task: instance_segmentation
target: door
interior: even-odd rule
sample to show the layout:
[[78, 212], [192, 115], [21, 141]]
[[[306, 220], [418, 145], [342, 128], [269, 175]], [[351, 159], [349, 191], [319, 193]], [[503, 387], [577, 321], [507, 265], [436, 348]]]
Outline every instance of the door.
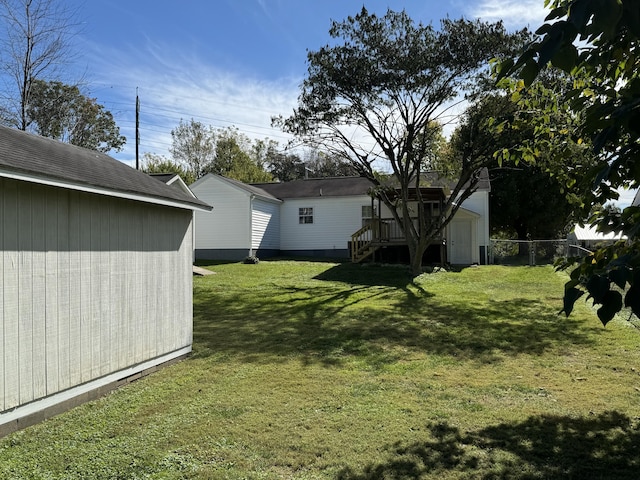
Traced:
[[468, 265], [472, 263], [472, 220], [468, 219], [459, 219], [451, 222], [450, 227], [450, 238], [449, 242], [450, 246], [450, 252], [449, 262], [453, 264], [459, 264]]

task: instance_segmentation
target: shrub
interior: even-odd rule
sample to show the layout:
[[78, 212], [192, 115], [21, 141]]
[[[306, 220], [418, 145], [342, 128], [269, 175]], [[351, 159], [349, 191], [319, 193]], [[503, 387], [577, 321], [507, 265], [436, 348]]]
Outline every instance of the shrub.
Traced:
[[258, 264], [259, 262], [260, 261], [258, 257], [254, 255], [250, 255], [245, 258], [243, 262], [245, 264]]

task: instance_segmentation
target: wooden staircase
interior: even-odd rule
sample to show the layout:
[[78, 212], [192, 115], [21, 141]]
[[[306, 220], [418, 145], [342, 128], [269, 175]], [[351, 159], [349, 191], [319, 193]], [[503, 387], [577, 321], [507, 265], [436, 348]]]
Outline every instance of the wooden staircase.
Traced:
[[375, 253], [380, 247], [372, 244], [375, 237], [374, 222], [373, 222], [366, 225], [361, 228], [351, 236], [351, 258], [353, 263], [359, 263]]

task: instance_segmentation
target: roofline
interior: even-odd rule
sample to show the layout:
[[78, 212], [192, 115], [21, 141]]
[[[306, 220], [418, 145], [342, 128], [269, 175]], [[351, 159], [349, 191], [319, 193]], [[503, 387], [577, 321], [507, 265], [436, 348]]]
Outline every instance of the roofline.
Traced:
[[[265, 192], [267, 195], [260, 194], [241, 187], [234, 182], [221, 175], [211, 173], [207, 173], [207, 174], [196, 181], [189, 186], [190, 189], [198, 184], [203, 182], [207, 177], [215, 178], [219, 179], [236, 190], [244, 193], [251, 198], [252, 197], [257, 197], [277, 204], [283, 203], [283, 200], [280, 199]], [[242, 182], [236, 180], [236, 182], [242, 183], [248, 186], [253, 186], [250, 184], [245, 184]], [[259, 188], [258, 186], [253, 188]]]
[[283, 201], [298, 200], [321, 199], [332, 199], [347, 198], [362, 197], [373, 198], [370, 194], [364, 193], [357, 193], [359, 194], [336, 195], [319, 195], [300, 197], [288, 197]]
[[181, 189], [188, 195], [194, 198], [198, 198], [193, 193], [187, 184], [182, 179], [180, 175], [176, 174], [174, 174], [174, 176], [167, 182], [165, 183], [168, 185], [172, 185], [177, 182], [181, 185]]
[[[471, 216], [476, 219], [482, 217], [482, 215], [478, 213], [468, 209], [461, 206], [459, 206], [457, 212], [462, 212]], [[454, 202], [454, 205], [457, 205], [457, 202]]]
[[63, 188], [94, 194], [107, 196], [124, 199], [159, 205], [191, 210], [196, 210], [208, 212], [214, 208], [212, 207], [187, 202], [173, 201], [167, 198], [161, 198], [126, 192], [100, 187], [75, 183], [62, 180], [35, 176], [31, 174], [10, 171], [0, 168], [0, 177], [48, 186]]

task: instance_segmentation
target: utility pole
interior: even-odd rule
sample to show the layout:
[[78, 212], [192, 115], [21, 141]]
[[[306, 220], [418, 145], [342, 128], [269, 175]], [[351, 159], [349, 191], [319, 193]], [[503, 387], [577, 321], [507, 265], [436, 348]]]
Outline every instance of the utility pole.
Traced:
[[139, 157], [140, 134], [139, 129], [140, 103], [138, 93], [138, 87], [136, 87], [136, 119], [135, 123], [136, 135], [136, 145], [135, 149], [136, 165], [136, 170], [140, 170]]

